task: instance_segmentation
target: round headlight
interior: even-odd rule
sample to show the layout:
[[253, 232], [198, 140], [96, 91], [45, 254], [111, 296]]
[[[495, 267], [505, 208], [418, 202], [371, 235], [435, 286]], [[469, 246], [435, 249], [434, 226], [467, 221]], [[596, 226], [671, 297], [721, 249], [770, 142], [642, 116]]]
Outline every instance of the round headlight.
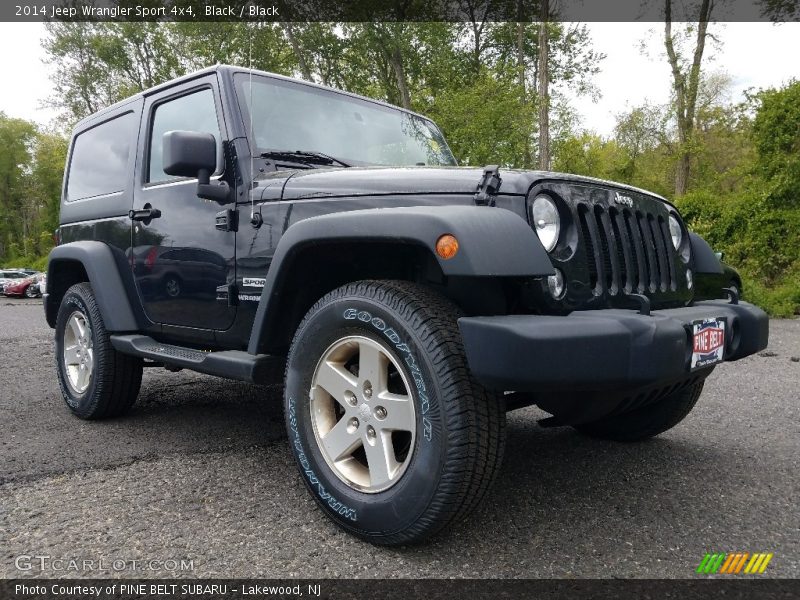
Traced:
[[676, 216], [671, 213], [668, 218], [669, 226], [670, 233], [673, 245], [676, 250], [679, 248], [682, 242], [682, 238], [683, 234], [681, 226]]
[[546, 251], [549, 252], [555, 248], [559, 237], [560, 229], [560, 217], [556, 206], [552, 199], [544, 195], [540, 195], [535, 198], [533, 202], [531, 211], [534, 228], [538, 236]]

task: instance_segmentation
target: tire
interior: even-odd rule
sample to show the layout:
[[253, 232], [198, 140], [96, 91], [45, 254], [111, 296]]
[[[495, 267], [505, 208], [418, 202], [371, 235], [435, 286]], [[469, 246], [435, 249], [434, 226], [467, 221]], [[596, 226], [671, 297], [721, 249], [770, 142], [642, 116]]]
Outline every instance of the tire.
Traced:
[[28, 299], [38, 298], [40, 295], [37, 288], [31, 285], [29, 285], [25, 290], [25, 297], [30, 298]]
[[672, 428], [682, 421], [692, 410], [699, 398], [705, 383], [701, 381], [684, 389], [678, 391], [654, 403], [623, 413], [592, 422], [574, 426], [578, 431], [592, 437], [623, 442], [636, 442], [651, 438]]
[[[505, 437], [504, 397], [483, 388], [469, 374], [457, 321], [459, 309], [445, 298], [418, 284], [394, 281], [361, 281], [344, 286], [326, 295], [311, 308], [296, 331], [287, 360], [285, 410], [288, 435], [302, 479], [323, 511], [346, 531], [375, 544], [390, 545], [419, 543], [472, 512], [490, 488], [502, 459]], [[328, 433], [338, 426], [337, 433], [353, 435], [339, 446], [346, 454], [326, 449]], [[373, 388], [366, 374], [360, 379], [356, 375], [371, 364], [386, 366], [369, 370], [380, 381]], [[332, 363], [345, 377], [325, 377]], [[382, 441], [383, 452], [374, 453]], [[339, 390], [335, 397], [326, 388]]]
[[[80, 283], [69, 288], [63, 298], [58, 311], [55, 330], [56, 362], [59, 385], [66, 404], [75, 415], [83, 419], [92, 420], [120, 416], [129, 410], [138, 395], [142, 377], [143, 363], [141, 359], [118, 353], [112, 346], [90, 284]], [[80, 369], [82, 355], [84, 368]]]

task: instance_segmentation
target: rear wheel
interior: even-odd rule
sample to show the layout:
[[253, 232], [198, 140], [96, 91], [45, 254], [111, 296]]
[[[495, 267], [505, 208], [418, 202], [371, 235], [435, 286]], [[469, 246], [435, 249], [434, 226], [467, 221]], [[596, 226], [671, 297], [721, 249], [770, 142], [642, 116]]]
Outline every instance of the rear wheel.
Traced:
[[118, 353], [112, 346], [90, 284], [80, 283], [69, 288], [60, 305], [55, 328], [56, 358], [59, 384], [66, 404], [74, 414], [83, 419], [99, 419], [123, 415], [134, 403], [140, 388], [143, 364], [141, 359]]
[[38, 287], [33, 285], [29, 285], [25, 290], [25, 296], [28, 298], [36, 298], [40, 296], [39, 292]]
[[406, 282], [363, 281], [345, 286], [328, 294], [310, 310], [296, 332], [287, 363], [285, 407], [288, 433], [302, 478], [321, 508], [341, 527], [375, 544], [417, 543], [471, 512], [488, 490], [500, 463], [504, 442], [505, 415], [502, 397], [483, 389], [468, 373], [457, 323], [458, 310], [451, 302], [424, 287]]
[[174, 275], [170, 275], [165, 279], [164, 284], [164, 291], [166, 295], [170, 298], [175, 298], [181, 295], [181, 281], [178, 277]]
[[678, 391], [658, 401], [627, 412], [607, 417], [600, 420], [575, 426], [577, 430], [589, 436], [617, 441], [630, 442], [639, 441], [653, 437], [670, 429], [682, 421], [692, 410], [698, 400], [703, 388], [702, 381]]

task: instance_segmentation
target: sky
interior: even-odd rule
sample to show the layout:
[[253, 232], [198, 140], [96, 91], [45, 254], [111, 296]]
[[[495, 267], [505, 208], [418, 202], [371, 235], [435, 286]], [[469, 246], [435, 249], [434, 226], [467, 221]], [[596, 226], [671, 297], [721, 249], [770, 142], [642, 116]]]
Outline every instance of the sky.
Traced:
[[[612, 133], [616, 115], [645, 102], [660, 104], [669, 101], [671, 76], [663, 51], [663, 29], [658, 23], [589, 23], [594, 49], [607, 55], [594, 79], [601, 96], [597, 103], [586, 97], [573, 98], [572, 102], [581, 117], [581, 127], [607, 136]], [[742, 91], [748, 88], [777, 87], [800, 75], [800, 23], [771, 24], [767, 23], [714, 23], [709, 29], [720, 41], [720, 49], [707, 46], [708, 60], [704, 60], [705, 72], [724, 71], [731, 76], [733, 84], [732, 100], [742, 99]], [[40, 41], [44, 34], [44, 25], [37, 23], [0, 23], [0, 67], [7, 83], [0, 91], [0, 110], [10, 116], [27, 119], [46, 125], [58, 115], [55, 110], [43, 107], [43, 102], [51, 94], [49, 76], [51, 66], [44, 65]]]

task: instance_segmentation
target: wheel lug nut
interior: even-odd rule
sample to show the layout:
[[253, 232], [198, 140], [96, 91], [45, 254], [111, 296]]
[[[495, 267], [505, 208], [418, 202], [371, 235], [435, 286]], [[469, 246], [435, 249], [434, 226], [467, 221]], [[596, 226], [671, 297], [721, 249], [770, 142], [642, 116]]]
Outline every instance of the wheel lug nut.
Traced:
[[373, 426], [369, 425], [367, 428], [367, 434], [368, 438], [373, 439], [376, 437], [376, 432]]
[[363, 385], [363, 393], [366, 399], [368, 399], [372, 397], [372, 385], [370, 381], [365, 381]]
[[381, 406], [379, 406], [375, 409], [374, 413], [376, 417], [377, 418], [382, 420], [386, 418], [387, 414], [387, 412], [385, 408]]
[[348, 433], [352, 433], [359, 428], [359, 422], [357, 418], [353, 417], [348, 422]]
[[357, 402], [357, 398], [353, 392], [349, 390], [345, 392], [344, 397], [345, 395], [345, 400], [348, 404], [352, 406], [356, 406]]

